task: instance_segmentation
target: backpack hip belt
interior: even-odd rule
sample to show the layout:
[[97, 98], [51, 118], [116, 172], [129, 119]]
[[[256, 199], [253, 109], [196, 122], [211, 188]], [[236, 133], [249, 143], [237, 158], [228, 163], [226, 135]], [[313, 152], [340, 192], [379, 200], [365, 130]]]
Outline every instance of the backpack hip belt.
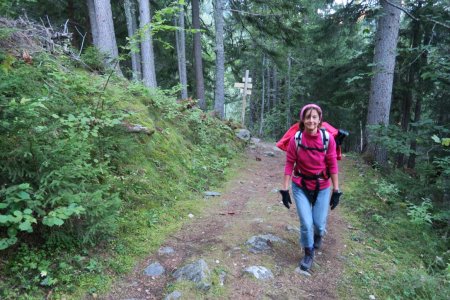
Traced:
[[[302, 174], [299, 170], [295, 170], [294, 172], [294, 176], [297, 177], [301, 177], [301, 186], [299, 186], [304, 192], [312, 206], [314, 206], [317, 199], [318, 194], [320, 190], [320, 180], [325, 180], [329, 179], [329, 175], [328, 172], [322, 171], [321, 173], [313, 175], [308, 175]], [[315, 180], [315, 189], [310, 191], [307, 187], [305, 179], [306, 180]]]

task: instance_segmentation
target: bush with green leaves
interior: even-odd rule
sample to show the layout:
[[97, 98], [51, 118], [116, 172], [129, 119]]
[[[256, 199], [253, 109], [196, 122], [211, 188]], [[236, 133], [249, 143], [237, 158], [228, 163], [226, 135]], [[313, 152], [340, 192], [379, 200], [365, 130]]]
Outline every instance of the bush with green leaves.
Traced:
[[[71, 94], [63, 91], [67, 89], [90, 90], [89, 81], [79, 82], [77, 77], [58, 71], [58, 65], [47, 58], [43, 58], [42, 68], [35, 68], [17, 63], [10, 72], [0, 72], [2, 87], [0, 94], [1, 115], [0, 128], [1, 141], [0, 190], [0, 251], [16, 243], [18, 238], [25, 238], [35, 231], [53, 238], [61, 235], [66, 240], [75, 239], [71, 242], [92, 242], [98, 235], [107, 236], [114, 231], [114, 225], [108, 221], [116, 214], [120, 205], [120, 200], [112, 188], [109, 157], [104, 153], [113, 147], [110, 128], [117, 127], [126, 115], [122, 112], [98, 109], [94, 103], [86, 106], [76, 104], [77, 98], [70, 98]], [[50, 92], [50, 81], [56, 88]], [[30, 79], [30, 73], [37, 75]]]
[[[58, 60], [48, 55], [35, 55], [32, 66], [0, 54], [0, 65], [7, 60], [7, 68], [0, 70], [0, 246], [7, 268], [0, 273], [0, 298], [17, 298], [18, 295], [41, 298], [47, 287], [55, 291], [70, 291], [80, 278], [79, 274], [96, 272], [102, 263], [101, 258], [113, 254], [118, 243], [127, 254], [141, 251], [134, 248], [143, 247], [120, 240], [124, 232], [146, 232], [145, 240], [155, 235], [151, 231], [167, 219], [176, 218], [176, 210], [170, 209], [180, 200], [185, 201], [194, 197], [193, 193], [202, 191], [219, 182], [224, 176], [224, 170], [242, 145], [235, 137], [232, 129], [221, 121], [196, 109], [187, 108], [175, 100], [174, 91], [150, 90], [139, 84], [130, 82], [110, 74], [96, 75], [77, 69], [78, 63], [66, 59]], [[129, 124], [139, 124], [148, 128], [148, 133], [129, 133], [126, 129]], [[82, 252], [85, 257], [82, 262], [71, 258], [80, 256]], [[102, 253], [98, 254], [94, 249], [101, 243]], [[40, 268], [37, 261], [50, 262]], [[175, 213], [171, 218], [167, 212]]]
[[[425, 119], [421, 121], [409, 124], [413, 130], [406, 133], [399, 127], [395, 125], [386, 126], [371, 126], [370, 129], [374, 135], [373, 137], [375, 142], [380, 144], [384, 147], [391, 153], [395, 155], [412, 155], [416, 157], [416, 166], [412, 177], [408, 174], [403, 173], [395, 178], [401, 184], [397, 184], [405, 194], [414, 193], [407, 198], [415, 198], [419, 200], [423, 197], [429, 197], [434, 201], [440, 202], [446, 192], [445, 190], [450, 176], [450, 161], [449, 138], [443, 138], [450, 133], [449, 129], [443, 126], [436, 125], [431, 119]], [[415, 141], [418, 144], [416, 150], [411, 149], [411, 141]], [[410, 183], [408, 183], [408, 178], [411, 178]]]

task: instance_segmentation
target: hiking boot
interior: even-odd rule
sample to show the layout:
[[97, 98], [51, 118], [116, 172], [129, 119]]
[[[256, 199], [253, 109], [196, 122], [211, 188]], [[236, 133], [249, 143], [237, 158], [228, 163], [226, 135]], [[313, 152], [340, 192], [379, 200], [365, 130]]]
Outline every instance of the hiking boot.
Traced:
[[314, 249], [320, 249], [322, 244], [322, 236], [318, 235], [314, 235]]
[[312, 266], [314, 257], [314, 249], [313, 247], [311, 248], [304, 248], [305, 252], [305, 255], [300, 262], [300, 269], [304, 271], [308, 271]]

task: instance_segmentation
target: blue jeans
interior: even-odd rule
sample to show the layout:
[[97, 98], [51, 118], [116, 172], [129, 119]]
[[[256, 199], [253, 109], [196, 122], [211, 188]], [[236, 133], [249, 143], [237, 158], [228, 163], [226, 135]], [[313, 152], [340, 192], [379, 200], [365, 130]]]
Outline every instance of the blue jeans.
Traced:
[[326, 227], [330, 198], [331, 187], [329, 187], [319, 191], [315, 204], [313, 207], [302, 189], [294, 183], [292, 183], [292, 191], [300, 221], [300, 243], [302, 247], [313, 247], [314, 241], [314, 234], [322, 236], [326, 233]]

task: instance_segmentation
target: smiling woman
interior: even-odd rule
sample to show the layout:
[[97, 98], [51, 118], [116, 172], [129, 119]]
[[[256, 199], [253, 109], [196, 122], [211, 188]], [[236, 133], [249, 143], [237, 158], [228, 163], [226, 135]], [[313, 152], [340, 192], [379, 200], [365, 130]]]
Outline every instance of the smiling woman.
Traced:
[[[305, 251], [305, 255], [299, 264], [301, 269], [307, 271], [312, 267], [314, 256], [314, 250], [321, 248], [322, 238], [326, 232], [326, 227], [329, 204], [333, 210], [338, 204], [341, 195], [339, 191], [338, 170], [335, 140], [331, 135], [327, 134], [325, 130], [319, 129], [322, 123], [322, 110], [317, 104], [308, 104], [303, 107], [300, 114], [299, 131], [289, 142], [286, 154], [285, 172], [282, 194], [283, 202], [288, 209], [290, 205], [289, 184], [292, 178], [292, 190], [300, 222], [300, 242]], [[330, 203], [330, 177], [333, 184], [333, 191]]]

